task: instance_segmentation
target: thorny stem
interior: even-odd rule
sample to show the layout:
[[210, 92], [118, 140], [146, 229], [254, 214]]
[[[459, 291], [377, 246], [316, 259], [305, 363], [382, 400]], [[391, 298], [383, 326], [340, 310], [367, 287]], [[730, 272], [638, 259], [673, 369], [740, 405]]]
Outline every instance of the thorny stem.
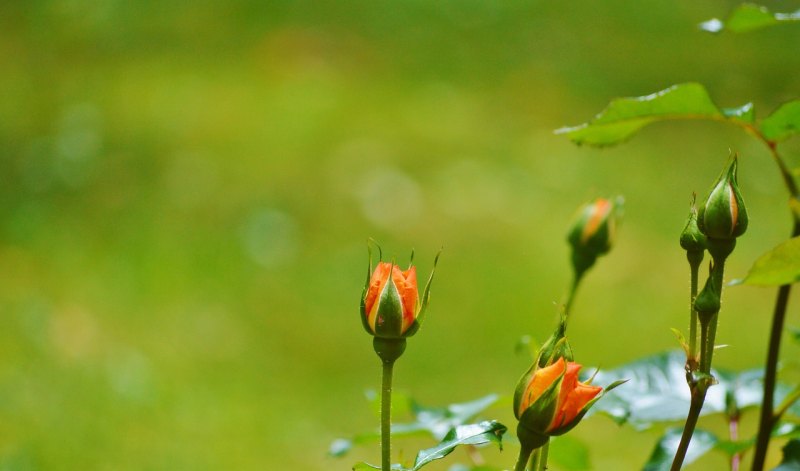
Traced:
[[[761, 411], [752, 467], [752, 471], [763, 471], [772, 431], [778, 418], [774, 412], [774, 398], [777, 375], [777, 366], [780, 350], [781, 340], [788, 302], [791, 291], [791, 285], [783, 285], [779, 287], [774, 309], [765, 367], [764, 388]], [[797, 201], [800, 196], [800, 191], [794, 178], [777, 150], [777, 143], [766, 139], [759, 131], [753, 131], [768, 147], [773, 158], [777, 165], [792, 200]], [[800, 235], [800, 221], [794, 208], [792, 208], [793, 226], [791, 238]]]
[[[718, 316], [718, 311], [709, 318], [700, 322], [701, 331], [700, 378], [696, 379], [693, 374], [689, 374], [691, 395], [690, 409], [684, 427], [680, 442], [670, 469], [672, 471], [679, 471], [683, 463], [702, 409], [708, 388], [712, 383], [711, 369]], [[724, 267], [726, 254], [725, 256], [714, 257], [713, 267], [710, 276], [713, 280], [711, 285], [718, 289], [717, 296], [721, 299], [721, 290], [724, 273]], [[697, 289], [693, 282], [693, 289]], [[694, 307], [691, 308], [694, 314]]]
[[392, 383], [393, 369], [394, 361], [383, 361], [382, 378], [381, 409], [381, 433], [382, 471], [390, 471], [391, 467], [391, 403]]
[[701, 378], [699, 382], [692, 389], [690, 408], [686, 421], [679, 446], [672, 464], [670, 471], [679, 471], [682, 465], [703, 406], [707, 389], [706, 378]]

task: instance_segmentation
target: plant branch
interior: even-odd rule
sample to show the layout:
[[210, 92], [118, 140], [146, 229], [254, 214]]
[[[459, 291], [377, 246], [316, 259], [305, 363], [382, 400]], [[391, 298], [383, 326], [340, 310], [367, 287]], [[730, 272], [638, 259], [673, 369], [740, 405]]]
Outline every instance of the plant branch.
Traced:
[[707, 385], [701, 383], [706, 382], [708, 378], [701, 378], [697, 385], [692, 389], [692, 393], [689, 411], [681, 438], [678, 449], [674, 458], [670, 471], [679, 471], [685, 458], [690, 442], [698, 421], [705, 399], [707, 389]]
[[394, 361], [387, 361], [383, 360], [382, 377], [381, 406], [381, 433], [382, 471], [390, 471], [391, 467], [391, 403], [392, 383], [393, 369]]
[[[791, 292], [791, 285], [784, 285], [779, 287], [774, 309], [765, 367], [764, 388], [758, 431], [752, 467], [752, 471], [763, 471], [772, 431], [774, 426], [781, 414], [774, 414], [774, 398], [777, 375], [777, 366], [779, 357], [781, 340], [789, 297]], [[767, 146], [780, 171], [787, 189], [792, 199], [797, 200], [800, 195], [796, 182], [777, 150], [777, 144], [766, 139], [759, 133], [758, 135]], [[792, 207], [793, 226], [791, 238], [800, 235], [800, 219]]]

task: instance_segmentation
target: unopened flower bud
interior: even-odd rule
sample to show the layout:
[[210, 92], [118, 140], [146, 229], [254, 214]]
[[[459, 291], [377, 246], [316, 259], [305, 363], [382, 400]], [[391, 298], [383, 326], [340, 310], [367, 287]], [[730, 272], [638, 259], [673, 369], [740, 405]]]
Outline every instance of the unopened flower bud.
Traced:
[[568, 234], [568, 241], [572, 247], [572, 257], [573, 269], [578, 277], [595, 263], [596, 259], [610, 250], [614, 242], [618, 220], [620, 218], [623, 201], [620, 196], [613, 200], [600, 198], [582, 207]]
[[688, 252], [703, 252], [706, 247], [706, 237], [699, 229], [697, 222], [697, 210], [693, 203], [692, 205], [689, 217], [685, 227], [680, 236], [680, 244], [682, 248]]
[[363, 292], [361, 302], [361, 317], [363, 325], [367, 332], [378, 338], [391, 339], [407, 338], [417, 332], [422, 321], [424, 312], [428, 304], [430, 293], [430, 285], [433, 275], [432, 271], [421, 299], [418, 292], [416, 269], [412, 264], [405, 270], [401, 270], [396, 264], [380, 261], [368, 279]]
[[694, 308], [697, 312], [701, 322], [706, 323], [710, 321], [712, 317], [720, 311], [721, 303], [720, 296], [722, 287], [716, 286], [713, 275], [708, 278], [704, 287], [696, 297], [694, 301]]
[[737, 180], [737, 158], [735, 155], [712, 189], [704, 204], [699, 208], [698, 219], [698, 228], [710, 239], [734, 239], [744, 233], [748, 224], [748, 218], [744, 202], [739, 190]]
[[543, 445], [549, 436], [560, 435], [572, 429], [583, 417], [601, 392], [603, 388], [579, 382], [577, 375], [582, 365], [559, 358], [554, 364], [540, 369], [536, 364], [522, 377], [517, 386], [514, 397], [514, 413], [519, 421], [518, 434], [520, 441], [534, 447]]

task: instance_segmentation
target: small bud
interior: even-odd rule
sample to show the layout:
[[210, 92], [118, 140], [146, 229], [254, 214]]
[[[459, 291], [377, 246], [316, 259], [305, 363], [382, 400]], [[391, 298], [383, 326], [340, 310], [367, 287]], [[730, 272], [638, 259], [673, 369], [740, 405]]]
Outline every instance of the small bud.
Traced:
[[610, 250], [615, 239], [616, 229], [621, 213], [623, 201], [621, 197], [612, 200], [600, 198], [582, 207], [568, 234], [568, 241], [572, 247], [572, 258], [573, 268], [578, 278], [595, 263], [596, 259]]
[[680, 244], [682, 248], [688, 252], [703, 252], [706, 247], [706, 237], [699, 229], [697, 222], [697, 209], [693, 202], [690, 210], [690, 214], [685, 227], [680, 236]]
[[739, 190], [737, 180], [737, 158], [734, 154], [727, 168], [722, 174], [712, 189], [704, 204], [699, 208], [698, 219], [698, 228], [710, 239], [734, 239], [744, 233], [748, 224], [748, 218], [744, 202]]
[[697, 312], [699, 318], [702, 323], [706, 323], [710, 321], [714, 314], [718, 313], [721, 307], [720, 294], [721, 287], [716, 286], [713, 275], [707, 279], [705, 286], [696, 297], [694, 303], [694, 308]]

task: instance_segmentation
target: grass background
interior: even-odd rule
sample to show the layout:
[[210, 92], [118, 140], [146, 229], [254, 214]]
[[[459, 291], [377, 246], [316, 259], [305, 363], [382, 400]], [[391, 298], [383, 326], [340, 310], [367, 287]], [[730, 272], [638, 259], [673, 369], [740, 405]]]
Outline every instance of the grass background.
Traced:
[[[610, 367], [677, 345], [669, 328], [686, 325], [688, 275], [677, 241], [693, 190], [704, 195], [733, 149], [741, 153], [740, 180], [752, 219], [729, 264], [728, 277], [742, 277], [757, 256], [783, 240], [790, 230], [783, 186], [765, 148], [742, 132], [716, 123], [666, 123], [652, 126], [624, 146], [602, 150], [576, 147], [553, 129], [586, 121], [615, 96], [643, 95], [683, 81], [701, 81], [721, 107], [753, 101], [760, 117], [799, 93], [800, 28], [788, 25], [743, 35], [701, 33], [698, 22], [726, 15], [738, 2], [516, 1], [200, 1], [5, 1], [0, 7], [0, 415], [0, 470], [77, 469], [114, 470], [347, 469], [354, 460], [378, 461], [378, 446], [358, 448], [342, 461], [325, 456], [330, 440], [378, 426], [362, 394], [379, 386], [379, 365], [357, 317], [366, 263], [366, 238], [376, 238], [388, 256], [404, 260], [413, 246], [421, 273], [429, 271], [434, 254], [444, 246], [426, 323], [396, 367], [396, 386], [427, 405], [470, 400], [491, 392], [509, 395], [529, 360], [513, 348], [524, 333], [541, 340], [550, 332], [569, 279], [565, 233], [576, 206], [593, 197], [625, 194], [627, 206], [617, 245], [587, 277], [576, 302], [571, 340], [581, 363]], [[756, 368], [763, 360], [774, 291], [738, 286], [727, 291], [717, 341], [731, 345], [714, 359], [721, 367]], [[591, 449], [591, 469], [640, 469], [659, 432], [640, 433], [593, 416], [570, 435]], [[795, 382], [798, 345], [785, 345], [786, 380]], [[488, 453], [494, 464], [512, 467], [517, 448], [511, 442], [502, 454]], [[513, 429], [513, 415], [506, 403], [490, 412]], [[708, 457], [690, 469], [724, 469], [721, 457]], [[795, 167], [800, 146], [790, 142], [781, 148]], [[398, 443], [406, 458], [429, 441]], [[798, 8], [793, 2], [768, 2], [778, 12]], [[745, 415], [745, 434], [752, 433], [753, 413]], [[800, 324], [793, 302], [787, 323]], [[466, 460], [459, 451], [449, 463]]]

